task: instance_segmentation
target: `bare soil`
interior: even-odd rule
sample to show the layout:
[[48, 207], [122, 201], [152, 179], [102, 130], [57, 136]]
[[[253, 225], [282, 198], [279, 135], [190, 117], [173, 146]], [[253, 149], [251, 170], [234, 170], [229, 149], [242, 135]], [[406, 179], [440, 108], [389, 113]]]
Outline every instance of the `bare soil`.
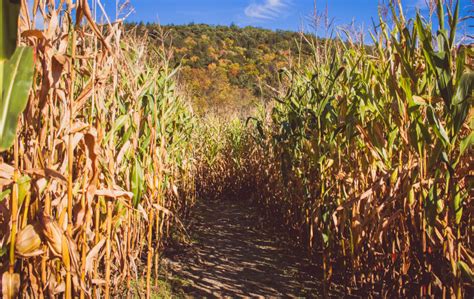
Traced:
[[299, 252], [282, 237], [278, 238], [278, 229], [265, 227], [263, 220], [259, 218], [254, 208], [245, 201], [201, 201], [196, 205], [190, 230], [192, 241], [191, 246], [170, 249], [165, 255], [164, 264], [167, 275], [172, 279], [178, 278], [184, 282], [179, 293], [183, 294], [187, 297], [200, 297], [215, 298], [230, 297], [234, 298], [245, 297], [304, 297], [308, 298], [321, 297], [322, 289], [320, 274], [317, 267], [313, 265], [304, 253]]

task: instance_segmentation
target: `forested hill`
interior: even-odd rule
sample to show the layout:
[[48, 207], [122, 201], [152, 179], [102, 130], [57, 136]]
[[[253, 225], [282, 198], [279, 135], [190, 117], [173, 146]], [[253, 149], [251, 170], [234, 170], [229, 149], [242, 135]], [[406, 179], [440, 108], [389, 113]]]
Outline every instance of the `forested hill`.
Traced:
[[[167, 46], [171, 46], [174, 52], [172, 64], [181, 65], [180, 79], [184, 84], [196, 111], [200, 113], [212, 112], [217, 114], [238, 113], [245, 114], [255, 101], [265, 99], [270, 97], [268, 86], [278, 86], [278, 70], [288, 66], [301, 53], [311, 53], [309, 43], [302, 42], [302, 36], [298, 32], [282, 31], [274, 31], [252, 27], [241, 28], [237, 26], [214, 26], [203, 24], [188, 24], [190, 25], [166, 26], [160, 28], [169, 34], [166, 40]], [[142, 34], [145, 29], [152, 34], [157, 34], [161, 31], [159, 26], [154, 24], [141, 25], [129, 24], [131, 28], [136, 28], [138, 34]]]

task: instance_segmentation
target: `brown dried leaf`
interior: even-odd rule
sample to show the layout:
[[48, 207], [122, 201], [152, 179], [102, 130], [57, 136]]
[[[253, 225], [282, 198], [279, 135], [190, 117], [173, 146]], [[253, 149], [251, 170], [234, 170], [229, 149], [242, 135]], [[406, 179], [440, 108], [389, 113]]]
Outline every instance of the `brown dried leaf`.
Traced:
[[96, 190], [95, 195], [100, 196], [102, 196], [115, 199], [122, 197], [124, 197], [130, 200], [133, 198], [133, 194], [134, 193], [121, 190], [99, 189], [101, 190]]
[[9, 180], [13, 178], [14, 171], [14, 167], [5, 163], [0, 163], [0, 178], [8, 179]]
[[68, 61], [65, 55], [60, 54], [56, 54], [52, 56], [51, 65], [52, 85], [52, 86], [56, 88], [58, 87], [62, 74], [65, 72]]
[[76, 9], [76, 27], [80, 25], [81, 21], [84, 16], [87, 20], [92, 29], [104, 46], [108, 51], [112, 51], [110, 46], [104, 38], [101, 32], [97, 26], [92, 16], [89, 5], [87, 0], [78, 0], [77, 5], [78, 5]]
[[50, 40], [54, 37], [55, 33], [58, 28], [58, 16], [56, 11], [55, 10], [51, 10], [50, 13], [51, 16], [49, 20], [48, 28], [45, 35], [46, 36], [48, 40]]
[[35, 175], [41, 178], [54, 178], [58, 179], [63, 182], [67, 182], [67, 181], [66, 177], [59, 172], [55, 170], [49, 168], [46, 168], [42, 169], [30, 169], [23, 171], [28, 174]]
[[168, 209], [158, 204], [153, 204], [153, 206], [157, 211], [161, 211], [166, 215], [173, 215], [173, 213]]
[[34, 37], [39, 39], [43, 39], [46, 40], [47, 38], [44, 34], [44, 32], [40, 30], [34, 29], [30, 30], [22, 31], [21, 36], [26, 38], [30, 37]]
[[97, 243], [89, 252], [87, 255], [86, 259], [86, 263], [85, 268], [86, 273], [88, 273], [92, 272], [93, 268], [93, 263], [98, 254], [105, 243], [105, 241], [107, 240], [103, 239]]

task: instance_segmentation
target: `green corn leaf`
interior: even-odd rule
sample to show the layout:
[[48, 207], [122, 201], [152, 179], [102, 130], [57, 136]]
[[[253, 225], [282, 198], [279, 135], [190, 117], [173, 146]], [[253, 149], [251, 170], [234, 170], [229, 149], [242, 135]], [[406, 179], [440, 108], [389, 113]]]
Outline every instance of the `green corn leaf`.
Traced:
[[439, 138], [445, 147], [449, 147], [450, 145], [450, 140], [446, 131], [444, 127], [436, 115], [433, 107], [429, 106], [427, 110], [427, 114], [430, 124], [438, 138]]
[[21, 47], [17, 48], [10, 60], [6, 61], [4, 65], [3, 88], [2, 92], [3, 96], [0, 103], [0, 151], [6, 151], [13, 143], [16, 133], [17, 124], [19, 115], [23, 112], [26, 107], [28, 98], [29, 91], [31, 87], [33, 78], [33, 50], [30, 48]]
[[0, 6], [0, 61], [10, 59], [15, 50], [17, 42], [17, 31], [18, 29], [17, 24], [20, 8], [19, 1], [15, 2], [10, 0], [4, 0]]
[[437, 81], [441, 96], [448, 107], [452, 104], [453, 90], [451, 73], [450, 66], [449, 53], [445, 51], [433, 53], [432, 57], [434, 61], [437, 71]]
[[0, 257], [3, 257], [8, 251], [8, 246], [4, 246], [0, 247]]
[[474, 282], [474, 274], [470, 267], [464, 262], [462, 261], [458, 261], [457, 264], [458, 267], [461, 271], [462, 277], [463, 275], [464, 280], [471, 282], [471, 283]]
[[474, 144], [474, 132], [471, 132], [467, 137], [462, 140], [461, 139], [460, 146], [460, 152], [459, 156], [461, 157], [467, 149], [473, 146]]
[[454, 134], [458, 133], [466, 119], [467, 116], [474, 97], [473, 98], [474, 80], [474, 72], [470, 72], [462, 75], [460, 80], [458, 84], [457, 90], [452, 102], [453, 108], [453, 116]]
[[18, 203], [20, 207], [24, 201], [30, 190], [31, 184], [31, 178], [28, 176], [27, 175], [20, 177], [20, 179], [18, 181]]
[[7, 189], [1, 192], [0, 193], [0, 202], [1, 202], [11, 194], [11, 189]]
[[[2, 99], [2, 95], [6, 89], [4, 85], [6, 81], [5, 75], [11, 75], [9, 67], [12, 65], [7, 62], [9, 60], [15, 51], [17, 43], [17, 25], [20, 8], [19, 1], [14, 1], [4, 0], [0, 5], [0, 102]], [[4, 150], [3, 147], [3, 131], [1, 131], [0, 142], [0, 151]]]
[[458, 185], [456, 184], [455, 188], [455, 192], [453, 200], [453, 211], [455, 216], [456, 224], [458, 224], [461, 222], [463, 211], [462, 199], [462, 195]]
[[461, 46], [457, 54], [456, 61], [455, 82], [459, 82], [461, 78], [462, 75], [464, 74], [466, 57], [466, 47]]
[[133, 195], [133, 203], [134, 207], [137, 207], [139, 203], [143, 189], [144, 175], [143, 169], [139, 162], [138, 158], [135, 158], [135, 163], [132, 171], [131, 186], [132, 191]]
[[428, 64], [428, 65], [432, 71], [436, 72], [435, 64], [432, 57], [433, 49], [431, 43], [431, 33], [427, 30], [423, 24], [423, 23], [419, 14], [418, 13], [416, 19], [415, 23], [415, 27], [420, 37], [420, 40], [423, 46], [422, 48], [425, 59]]
[[445, 19], [444, 10], [444, 5], [443, 1], [439, 0], [437, 0], [436, 6], [437, 10], [438, 19], [439, 25], [440, 30], [444, 30], [445, 26], [444, 27], [445, 22], [444, 17]]
[[104, 139], [104, 142], [105, 144], [109, 142], [110, 138], [113, 138], [114, 134], [120, 130], [129, 122], [130, 118], [131, 117], [127, 114], [125, 114], [120, 116], [115, 120], [115, 121], [110, 131], [106, 136]]
[[459, 20], [459, 16], [460, 2], [461, 1], [457, 0], [455, 6], [454, 14], [450, 20], [450, 34], [449, 41], [451, 46], [454, 44], [456, 35], [457, 27]]
[[322, 238], [325, 246], [327, 246], [329, 242], [329, 235], [326, 233], [322, 233]]

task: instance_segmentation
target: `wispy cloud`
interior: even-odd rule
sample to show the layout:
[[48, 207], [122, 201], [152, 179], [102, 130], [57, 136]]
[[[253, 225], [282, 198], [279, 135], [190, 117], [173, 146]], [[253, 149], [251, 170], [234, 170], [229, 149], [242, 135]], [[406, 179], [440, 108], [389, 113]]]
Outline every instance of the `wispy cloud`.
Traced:
[[418, 0], [417, 2], [416, 0], [415, 7], [420, 9], [424, 9], [428, 8], [428, 5], [429, 1], [425, 0]]
[[279, 17], [285, 8], [287, 8], [289, 4], [289, 0], [261, 0], [258, 2], [254, 2], [250, 4], [246, 7], [244, 12], [247, 17], [264, 20], [273, 20]]
[[406, 2], [408, 2], [408, 3], [407, 7], [416, 9], [425, 10], [429, 8], [429, 2], [432, 0], [411, 0]]

